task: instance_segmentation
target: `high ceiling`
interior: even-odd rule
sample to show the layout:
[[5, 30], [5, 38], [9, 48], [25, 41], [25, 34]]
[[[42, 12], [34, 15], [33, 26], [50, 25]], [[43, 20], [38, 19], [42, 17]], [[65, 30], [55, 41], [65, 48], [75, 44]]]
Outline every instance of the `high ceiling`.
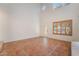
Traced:
[[70, 4], [71, 3], [53, 3], [52, 6], [53, 4], [53, 8], [58, 8], [66, 6]]
[[41, 7], [43, 11], [50, 7], [51, 8], [53, 9], [57, 9], [63, 7], [70, 5], [70, 3], [43, 3], [45, 4], [41, 4]]

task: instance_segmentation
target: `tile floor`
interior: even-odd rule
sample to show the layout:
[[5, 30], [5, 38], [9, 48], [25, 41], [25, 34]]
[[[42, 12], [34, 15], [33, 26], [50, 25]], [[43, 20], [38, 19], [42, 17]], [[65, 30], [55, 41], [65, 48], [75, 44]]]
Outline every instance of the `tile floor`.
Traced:
[[64, 41], [52, 39], [50, 38], [44, 38], [40, 37], [38, 38], [34, 38], [21, 40], [12, 42], [6, 43], [4, 45], [3, 51], [1, 52], [0, 53], [1, 56], [70, 56], [71, 54], [71, 42]]

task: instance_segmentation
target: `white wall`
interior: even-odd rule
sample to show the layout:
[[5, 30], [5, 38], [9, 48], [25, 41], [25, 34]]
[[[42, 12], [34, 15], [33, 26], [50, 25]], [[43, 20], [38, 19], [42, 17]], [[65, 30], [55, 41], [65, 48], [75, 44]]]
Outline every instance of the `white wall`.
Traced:
[[[41, 34], [40, 32], [41, 36], [44, 36], [44, 32], [45, 30], [44, 29], [46, 24], [48, 28], [48, 34], [47, 35], [48, 37], [62, 40], [69, 41], [79, 41], [79, 24], [78, 26], [79, 22], [79, 4], [71, 4], [68, 6], [57, 9], [53, 9], [51, 4], [45, 4], [43, 5], [47, 5], [47, 9], [46, 10], [41, 12], [41, 22], [40, 20], [41, 24], [41, 27], [40, 25], [41, 28], [40, 27], [41, 32]], [[51, 29], [53, 29], [52, 22], [56, 21], [69, 20], [67, 19], [72, 19], [73, 23], [72, 27], [73, 25], [73, 31], [72, 36], [58, 35], [53, 34], [53, 30]]]
[[5, 41], [7, 39], [8, 29], [8, 25], [7, 27], [8, 23], [8, 18], [7, 9], [3, 6], [4, 7], [0, 6], [0, 41]]
[[72, 56], [79, 56], [79, 42], [72, 42], [71, 45], [72, 43], [71, 50], [72, 48], [71, 52], [72, 50]]
[[[22, 39], [28, 39], [26, 38], [36, 37], [40, 35], [42, 36], [46, 35], [44, 33], [46, 24], [48, 28], [48, 32], [47, 36], [52, 38], [64, 40], [71, 41], [79, 41], [79, 24], [78, 26], [79, 22], [79, 11], [78, 13], [79, 8], [79, 4], [72, 4], [68, 6], [58, 9], [54, 10], [51, 8], [53, 6], [50, 4], [43, 4], [47, 7], [45, 11], [41, 11], [41, 14], [40, 11], [40, 4], [0, 4], [0, 41], [6, 41], [4, 42], [14, 41]], [[72, 19], [73, 21], [73, 35], [71, 36], [55, 35], [52, 33], [52, 28], [53, 30], [52, 26], [52, 22], [57, 21], [58, 21], [62, 20], [60, 21], [65, 20], [67, 19]]]
[[[7, 14], [9, 15], [8, 22], [7, 21], [8, 25], [5, 25], [9, 27], [8, 28], [7, 38], [4, 39], [5, 42], [14, 41], [22, 39], [27, 39], [28, 38], [35, 37], [39, 36], [39, 25], [40, 27], [39, 23], [39, 19], [40, 9], [40, 5], [38, 4], [2, 4], [0, 5], [1, 7], [5, 6], [8, 11], [7, 10], [8, 13]], [[5, 20], [1, 23], [3, 23], [7, 20]], [[1, 26], [4, 27], [6, 26]], [[4, 38], [4, 35], [3, 36]]]

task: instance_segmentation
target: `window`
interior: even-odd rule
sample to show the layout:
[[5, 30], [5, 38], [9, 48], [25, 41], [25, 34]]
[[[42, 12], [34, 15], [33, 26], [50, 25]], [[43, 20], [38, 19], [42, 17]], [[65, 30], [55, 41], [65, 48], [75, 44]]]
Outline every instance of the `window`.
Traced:
[[63, 21], [53, 22], [53, 34], [66, 35], [70, 35], [71, 37], [72, 33], [72, 20], [65, 20], [67, 21]]

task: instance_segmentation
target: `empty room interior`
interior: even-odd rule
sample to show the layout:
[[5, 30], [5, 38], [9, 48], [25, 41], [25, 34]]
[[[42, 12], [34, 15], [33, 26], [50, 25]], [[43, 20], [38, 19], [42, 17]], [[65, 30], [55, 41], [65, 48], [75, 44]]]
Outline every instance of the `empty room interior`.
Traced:
[[79, 56], [79, 4], [77, 3], [0, 3], [0, 56]]

